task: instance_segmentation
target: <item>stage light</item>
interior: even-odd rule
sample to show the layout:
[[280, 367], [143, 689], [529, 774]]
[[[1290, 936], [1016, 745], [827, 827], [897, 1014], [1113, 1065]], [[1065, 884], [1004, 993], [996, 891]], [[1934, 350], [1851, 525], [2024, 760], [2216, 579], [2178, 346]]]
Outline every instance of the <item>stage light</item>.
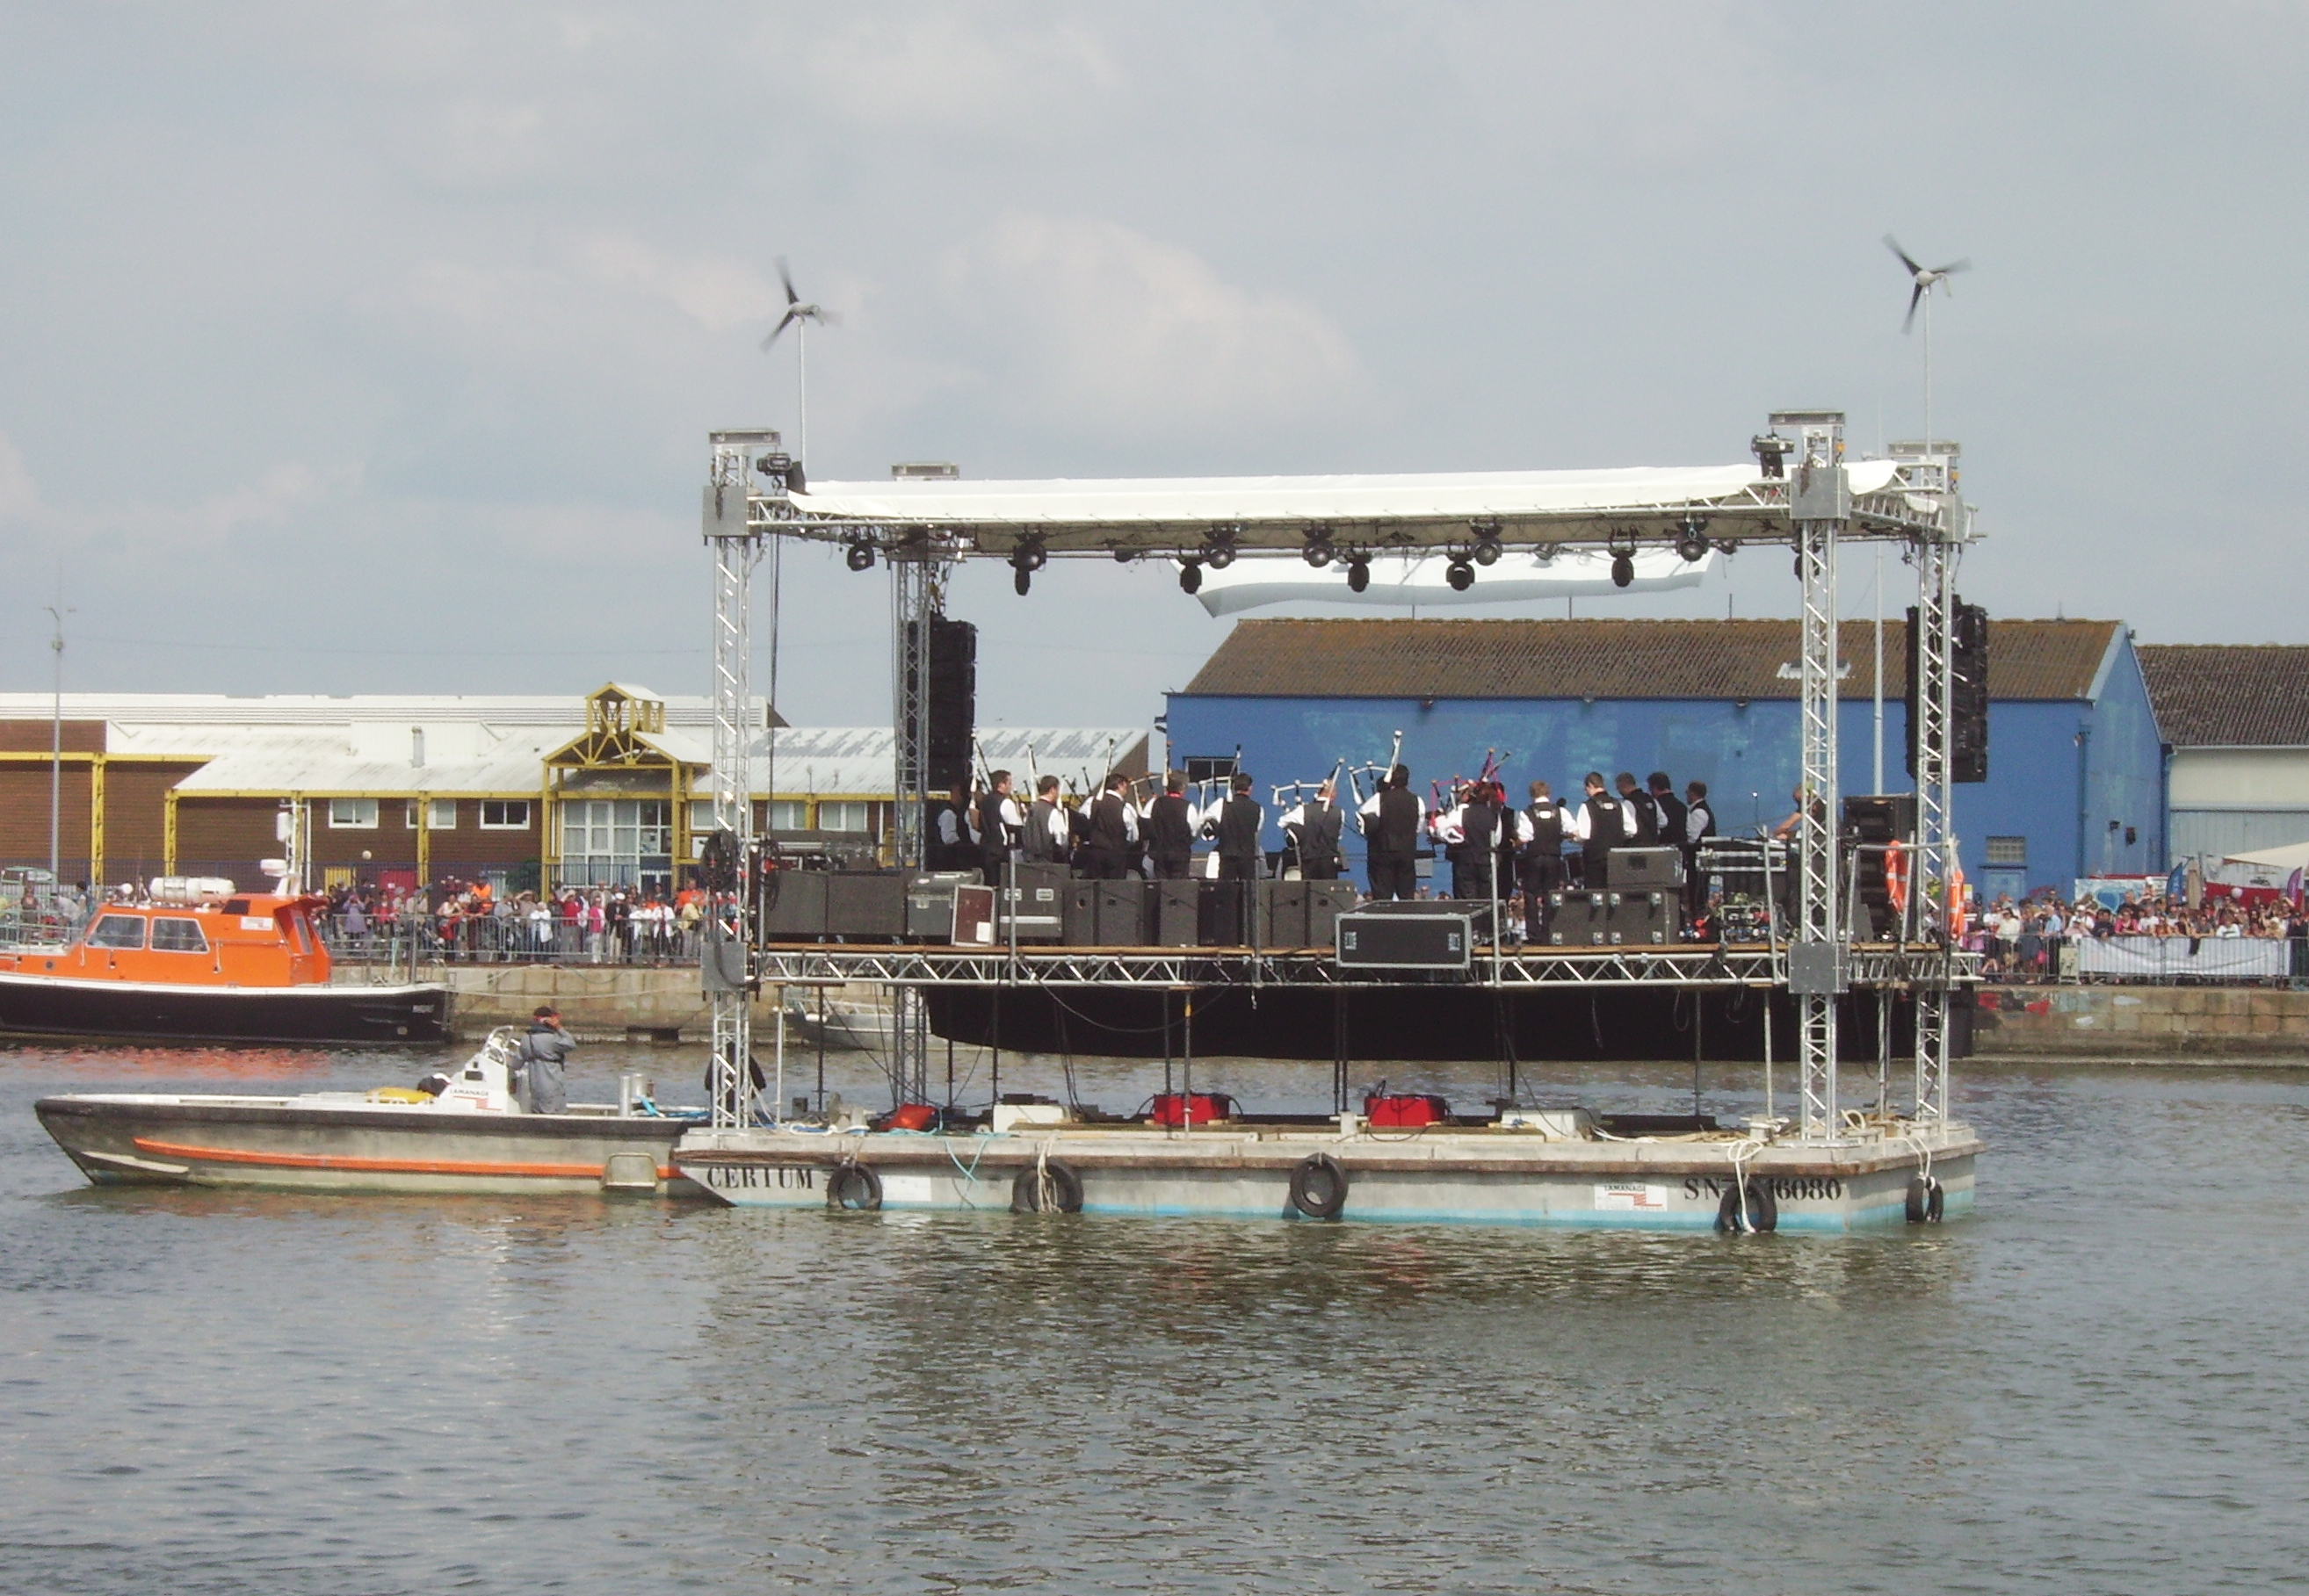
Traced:
[[1474, 579], [1474, 570], [1473, 565], [1463, 559], [1455, 559], [1447, 565], [1447, 582], [1454, 591], [1465, 592], [1473, 585]]
[[1198, 558], [1189, 556], [1180, 561], [1179, 581], [1181, 591], [1189, 595], [1197, 594], [1202, 583], [1202, 562]]
[[1042, 539], [1037, 536], [1021, 539], [1010, 555], [1010, 563], [1020, 571], [1030, 572], [1041, 569], [1047, 561], [1047, 554]]
[[850, 571], [861, 573], [872, 569], [876, 563], [875, 545], [868, 541], [861, 540], [849, 544], [845, 556], [846, 563]]
[[1470, 553], [1474, 565], [1487, 568], [1495, 565], [1500, 556], [1502, 550], [1497, 542], [1483, 542], [1477, 544]]
[[1213, 570], [1225, 570], [1234, 562], [1234, 552], [1231, 548], [1222, 544], [1213, 544], [1204, 548], [1201, 557]]
[[1706, 556], [1710, 547], [1706, 532], [1707, 522], [1702, 517], [1686, 517], [1681, 524], [1681, 536], [1675, 547], [1680, 557], [1687, 563], [1696, 563]]
[[1027, 596], [1031, 589], [1032, 574], [1031, 569], [1023, 565], [1014, 566], [1014, 589], [1016, 594], [1022, 598]]
[[1501, 553], [1500, 545], [1501, 527], [1497, 520], [1471, 523], [1474, 542], [1469, 555], [1476, 565], [1488, 568], [1496, 563]]
[[1612, 580], [1616, 587], [1625, 588], [1630, 585], [1634, 578], [1634, 567], [1631, 554], [1622, 551], [1613, 555], [1611, 569]]
[[1795, 447], [1792, 441], [1769, 434], [1757, 436], [1751, 439], [1751, 450], [1757, 458], [1762, 478], [1769, 479], [1779, 479], [1785, 477], [1784, 460]]
[[1126, 546], [1117, 545], [1111, 550], [1114, 560], [1120, 565], [1128, 565], [1138, 557], [1138, 551]]
[[1347, 584], [1351, 591], [1360, 594], [1367, 590], [1370, 581], [1370, 567], [1368, 559], [1361, 556], [1350, 556], [1347, 566]]
[[1302, 557], [1307, 565], [1317, 569], [1324, 568], [1332, 563], [1336, 556], [1336, 551], [1331, 544], [1329, 529], [1323, 527], [1310, 528], [1302, 551]]

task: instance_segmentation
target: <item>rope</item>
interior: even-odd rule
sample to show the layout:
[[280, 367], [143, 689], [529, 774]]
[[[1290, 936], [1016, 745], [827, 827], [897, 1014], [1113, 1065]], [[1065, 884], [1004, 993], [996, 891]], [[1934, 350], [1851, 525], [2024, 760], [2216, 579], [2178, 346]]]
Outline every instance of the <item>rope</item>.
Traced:
[[1732, 1168], [1734, 1188], [1738, 1197], [1738, 1227], [1741, 1234], [1752, 1234], [1756, 1229], [1749, 1211], [1746, 1166], [1760, 1154], [1767, 1145], [1764, 1142], [1744, 1138], [1731, 1144], [1726, 1150]]

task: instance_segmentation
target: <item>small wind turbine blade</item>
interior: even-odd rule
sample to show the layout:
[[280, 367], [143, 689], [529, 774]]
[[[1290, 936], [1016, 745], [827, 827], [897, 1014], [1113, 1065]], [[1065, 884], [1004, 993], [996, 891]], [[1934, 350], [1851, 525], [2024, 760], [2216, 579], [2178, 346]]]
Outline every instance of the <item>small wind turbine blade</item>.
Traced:
[[839, 314], [832, 310], [820, 307], [817, 312], [817, 317], [824, 325], [841, 326], [843, 319]]
[[1933, 269], [1934, 275], [1944, 276], [1970, 270], [1971, 263], [1967, 257]]
[[1912, 330], [1918, 306], [1926, 290], [1922, 283], [1918, 283], [1913, 289], [1903, 326], [1904, 334]]
[[793, 309], [790, 308], [761, 342], [761, 349], [766, 353], [777, 341], [787, 326], [800, 319]]
[[780, 256], [774, 260], [789, 306], [798, 303], [800, 298], [792, 283], [785, 257]]
[[1886, 246], [1907, 269], [1912, 276], [1922, 274], [1924, 269], [1900, 247], [1893, 235], [1886, 234], [1883, 240]]

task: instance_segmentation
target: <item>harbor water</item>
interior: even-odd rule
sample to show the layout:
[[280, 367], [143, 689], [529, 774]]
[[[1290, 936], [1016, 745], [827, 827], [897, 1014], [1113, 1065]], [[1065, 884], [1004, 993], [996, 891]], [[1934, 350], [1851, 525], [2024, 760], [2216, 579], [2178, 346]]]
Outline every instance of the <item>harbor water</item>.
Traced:
[[[36, 1096], [69, 1090], [298, 1091], [409, 1082], [445, 1054], [20, 1048], [0, 1060], [0, 1591], [212, 1592], [768, 1591], [1492, 1592], [2262, 1591], [2301, 1583], [2309, 1525], [2309, 1070], [1998, 1068], [1963, 1078], [1959, 1110], [1988, 1140], [1976, 1218], [1855, 1237], [1727, 1237], [1039, 1216], [776, 1213], [633, 1198], [354, 1198], [87, 1186], [32, 1118]], [[1633, 1111], [1689, 1109], [1691, 1065], [1550, 1067], [1543, 1096]], [[1194, 1083], [1273, 1109], [1327, 1108], [1327, 1065], [1198, 1063]], [[618, 1069], [653, 1070], [667, 1100], [696, 1099], [698, 1052], [587, 1047], [572, 1095], [609, 1098]], [[1161, 1085], [1161, 1065], [1074, 1061], [1081, 1097], [1126, 1110]], [[1394, 1083], [1474, 1104], [1495, 1090], [1488, 1069], [1422, 1065]], [[1709, 1112], [1754, 1111], [1754, 1070], [1710, 1066], [1699, 1087]], [[1003, 1088], [1059, 1091], [1058, 1061], [1005, 1061]], [[830, 1085], [864, 1101], [877, 1097], [870, 1062], [836, 1054]], [[795, 1059], [789, 1093], [814, 1084], [815, 1062]]]

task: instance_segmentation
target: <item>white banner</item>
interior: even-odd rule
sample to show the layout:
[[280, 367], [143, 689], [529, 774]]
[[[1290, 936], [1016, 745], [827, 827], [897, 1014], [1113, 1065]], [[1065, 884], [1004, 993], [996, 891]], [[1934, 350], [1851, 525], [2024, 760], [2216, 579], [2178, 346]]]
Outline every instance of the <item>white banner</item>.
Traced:
[[2162, 979], [2190, 977], [2221, 979], [2282, 979], [2290, 975], [2290, 943], [2284, 939], [2138, 936], [2076, 939], [2079, 975]]

